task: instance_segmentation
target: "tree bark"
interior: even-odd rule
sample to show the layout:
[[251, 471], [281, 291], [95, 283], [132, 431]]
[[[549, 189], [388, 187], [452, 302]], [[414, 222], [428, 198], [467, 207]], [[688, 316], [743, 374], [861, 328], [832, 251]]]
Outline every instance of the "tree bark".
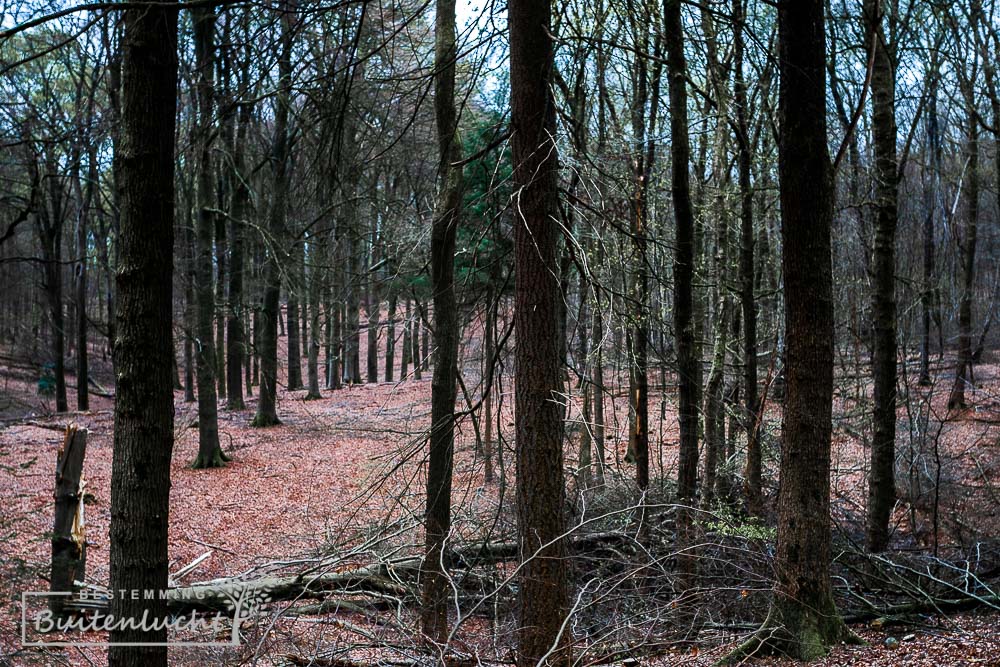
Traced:
[[751, 180], [752, 155], [748, 116], [747, 85], [743, 74], [745, 45], [743, 23], [746, 17], [746, 0], [733, 0], [734, 64], [734, 102], [736, 110], [740, 201], [740, 300], [743, 328], [743, 378], [745, 401], [743, 421], [747, 437], [745, 479], [746, 509], [753, 516], [759, 516], [763, 509], [761, 452], [756, 419], [759, 410], [757, 384], [757, 314], [754, 289], [755, 283], [754, 261], [755, 247], [753, 190]]
[[895, 53], [883, 23], [885, 19], [881, 0], [866, 0], [864, 8], [867, 40], [870, 49], [874, 49], [871, 82], [873, 117], [872, 127], [875, 156], [875, 189], [876, 211], [873, 271], [874, 352], [873, 359], [874, 391], [873, 438], [872, 442], [866, 532], [866, 547], [873, 552], [883, 551], [888, 545], [890, 517], [895, 501], [896, 372], [897, 360], [895, 278], [895, 241], [898, 209], [896, 148], [897, 132], [895, 117]]
[[269, 217], [263, 280], [263, 306], [261, 310], [260, 363], [261, 382], [259, 391], [258, 408], [252, 423], [254, 427], [265, 427], [280, 424], [276, 409], [278, 362], [277, 356], [278, 322], [280, 315], [280, 259], [285, 232], [288, 189], [288, 117], [290, 102], [292, 34], [292, 24], [294, 16], [291, 4], [287, 0], [280, 5], [280, 51], [278, 60], [279, 80], [279, 89], [275, 99], [275, 136], [272, 147], [272, 156], [274, 188]]
[[[83, 523], [76, 520], [78, 516], [82, 519], [82, 471], [86, 448], [87, 430], [78, 430], [75, 426], [69, 426], [66, 430], [64, 442], [57, 455], [55, 483], [55, 504], [54, 521], [51, 540], [51, 561], [50, 592], [75, 592], [74, 581], [83, 581], [85, 577], [86, 553], [86, 537]], [[62, 613], [66, 596], [53, 596], [50, 600], [50, 610], [57, 615]]]
[[243, 367], [248, 361], [244, 329], [247, 310], [245, 306], [246, 297], [244, 293], [245, 253], [245, 234], [246, 218], [250, 211], [250, 192], [247, 169], [245, 146], [253, 109], [249, 102], [239, 104], [236, 138], [233, 148], [233, 180], [235, 184], [229, 222], [230, 252], [229, 271], [229, 308], [227, 312], [227, 363], [228, 383], [227, 406], [229, 410], [244, 410], [243, 379]]
[[295, 239], [290, 253], [288, 265], [286, 269], [287, 317], [287, 348], [288, 354], [287, 377], [289, 390], [299, 390], [303, 388], [301, 365], [300, 304], [299, 296], [302, 284], [302, 277], [301, 270], [303, 248], [301, 242]]
[[967, 171], [967, 198], [965, 228], [960, 241], [960, 260], [961, 274], [959, 312], [959, 330], [958, 353], [955, 381], [948, 399], [948, 409], [965, 409], [967, 405], [965, 395], [966, 385], [971, 382], [972, 364], [972, 304], [975, 273], [975, 258], [977, 241], [979, 185], [978, 165], [979, 161], [979, 133], [975, 98], [971, 90], [971, 85], [967, 81], [963, 86], [968, 115], [966, 133]]
[[562, 384], [557, 301], [560, 294], [557, 254], [557, 170], [555, 109], [550, 87], [554, 64], [550, 3], [531, 0], [508, 0], [510, 47], [512, 152], [514, 172], [515, 334], [515, 411], [517, 478], [516, 499], [521, 566], [518, 595], [518, 666], [523, 667], [538, 665], [569, 666], [572, 662], [571, 637], [563, 625], [569, 602], [569, 589], [564, 510], [565, 492], [563, 477], [563, 408], [558, 393]]
[[196, 82], [198, 105], [198, 139], [199, 157], [196, 189], [197, 210], [195, 239], [196, 357], [198, 389], [198, 410], [199, 452], [192, 464], [192, 468], [208, 468], [221, 467], [227, 459], [220, 447], [218, 434], [216, 372], [216, 348], [213, 329], [215, 312], [212, 243], [215, 227], [212, 149], [214, 141], [213, 112], [215, 48], [215, 13], [213, 8], [207, 7], [192, 10], [195, 36]]
[[[110, 586], [112, 590], [156, 591], [167, 588], [170, 467], [173, 439], [172, 345], [174, 186], [174, 142], [177, 90], [177, 8], [162, 8], [150, 2], [149, 7], [124, 11], [122, 80], [123, 101], [120, 152], [116, 159], [120, 168], [121, 222], [117, 284], [117, 331], [115, 352], [116, 394], [111, 489], [110, 562]], [[167, 649], [163, 646], [127, 646], [123, 643], [165, 642], [167, 631], [121, 628], [110, 633], [109, 666], [114, 667], [167, 667]], [[160, 620], [167, 616], [166, 601], [154, 594], [151, 600], [140, 594], [115, 596], [110, 610], [116, 618], [140, 619], [145, 611], [151, 619]]]
[[438, 176], [439, 189], [431, 235], [431, 274], [434, 310], [435, 357], [431, 395], [431, 424], [425, 519], [426, 540], [423, 567], [423, 597], [422, 624], [424, 635], [440, 644], [447, 640], [449, 587], [443, 567], [442, 551], [451, 526], [451, 496], [454, 442], [456, 385], [458, 357], [458, 317], [454, 279], [454, 260], [457, 229], [460, 223], [463, 188], [463, 174], [461, 142], [458, 132], [458, 111], [455, 104], [455, 79], [457, 60], [455, 0], [437, 0], [435, 31], [435, 112], [438, 141]]
[[830, 579], [830, 454], [832, 423], [834, 341], [831, 241], [834, 195], [833, 171], [827, 148], [824, 0], [782, 0], [778, 3], [780, 88], [779, 103], [779, 168], [785, 298], [787, 394], [783, 418], [774, 596], [768, 617], [759, 633], [735, 653], [744, 654], [755, 649], [810, 661], [826, 654], [831, 646], [853, 638], [836, 609]]

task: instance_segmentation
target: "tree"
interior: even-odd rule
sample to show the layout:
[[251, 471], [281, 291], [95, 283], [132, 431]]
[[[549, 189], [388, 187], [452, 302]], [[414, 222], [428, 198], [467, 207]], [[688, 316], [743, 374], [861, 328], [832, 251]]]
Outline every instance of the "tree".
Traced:
[[[167, 588], [170, 463], [173, 443], [172, 340], [172, 302], [174, 199], [174, 140], [177, 91], [177, 10], [150, 3], [148, 7], [125, 10], [122, 47], [122, 100], [121, 139], [116, 159], [120, 172], [121, 220], [116, 298], [117, 333], [115, 350], [116, 392], [111, 489], [110, 586], [115, 591], [155, 591]], [[121, 627], [110, 633], [109, 664], [114, 667], [166, 667], [168, 650], [163, 646], [136, 646], [123, 643], [164, 642], [167, 629], [149, 630]], [[117, 618], [140, 619], [145, 611], [153, 620], [167, 617], [166, 602], [160, 595], [138, 595], [113, 595], [110, 612]]]
[[[972, 382], [973, 353], [972, 348], [972, 305], [975, 276], [975, 260], [977, 244], [980, 182], [979, 169], [979, 126], [977, 102], [978, 96], [973, 88], [978, 76], [978, 54], [964, 58], [972, 61], [970, 65], [965, 62], [957, 64], [960, 94], [966, 110], [966, 170], [967, 185], [964, 229], [959, 240], [960, 254], [961, 281], [959, 285], [959, 327], [957, 363], [954, 383], [948, 401], [948, 410], [967, 408], [965, 396], [966, 385]], [[970, 14], [972, 23], [978, 23], [982, 8], [980, 0], [973, 0]], [[961, 41], [956, 20], [951, 23], [957, 40]]]
[[874, 352], [872, 361], [874, 380], [874, 431], [871, 450], [871, 464], [866, 532], [866, 547], [876, 553], [885, 549], [889, 538], [889, 519], [895, 500], [895, 458], [897, 349], [896, 344], [895, 248], [898, 203], [896, 150], [897, 132], [895, 117], [895, 50], [884, 27], [885, 15], [881, 0], [866, 0], [864, 10], [866, 40], [871, 51], [872, 72], [871, 79], [873, 118], [872, 126], [875, 157], [875, 203], [876, 211], [873, 274]]
[[[700, 364], [696, 354], [693, 315], [694, 237], [694, 217], [691, 200], [689, 167], [690, 157], [687, 110], [687, 67], [684, 53], [683, 30], [680, 0], [666, 0], [664, 7], [664, 25], [669, 83], [671, 146], [671, 190], [674, 206], [676, 247], [673, 270], [674, 280], [674, 329], [676, 341], [679, 388], [680, 453], [677, 496], [682, 505], [693, 503], [696, 494], [698, 453], [698, 417], [699, 389], [697, 368]], [[683, 522], [679, 522], [678, 531], [684, 530]]]
[[782, 0], [778, 3], [780, 88], [779, 95], [779, 169], [785, 305], [787, 391], [783, 417], [774, 598], [762, 629], [730, 656], [730, 660], [759, 651], [775, 653], [810, 661], [824, 655], [832, 645], [853, 638], [836, 609], [830, 578], [830, 454], [832, 427], [834, 340], [831, 238], [834, 199], [833, 170], [827, 147], [824, 1], [820, 0]]
[[757, 387], [757, 312], [754, 289], [755, 282], [754, 259], [755, 252], [753, 191], [751, 181], [752, 155], [748, 116], [747, 86], [744, 73], [745, 55], [744, 22], [746, 18], [746, 0], [733, 0], [734, 102], [737, 120], [738, 174], [740, 197], [740, 253], [739, 260], [740, 296], [743, 330], [745, 429], [747, 436], [745, 478], [746, 507], [750, 515], [759, 515], [762, 510], [762, 471], [761, 452], [756, 418], [759, 407]]
[[290, 2], [283, 2], [280, 8], [280, 42], [278, 62], [278, 90], [275, 100], [274, 140], [272, 146], [272, 158], [274, 186], [268, 221], [265, 259], [260, 354], [261, 383], [257, 411], [252, 423], [257, 427], [265, 427], [280, 424], [276, 409], [278, 361], [277, 356], [278, 333], [278, 320], [280, 316], [280, 261], [285, 233], [288, 193], [288, 119], [290, 102], [292, 35], [293, 11]]
[[454, 279], [456, 235], [461, 213], [463, 180], [461, 141], [458, 132], [458, 115], [455, 103], [455, 75], [457, 60], [455, 16], [455, 0], [438, 0], [436, 7], [435, 42], [435, 110], [439, 152], [438, 172], [439, 192], [431, 234], [431, 264], [434, 311], [435, 361], [432, 381], [430, 446], [426, 493], [426, 539], [423, 570], [423, 631], [432, 641], [443, 642], [447, 639], [448, 582], [444, 571], [442, 553], [451, 525], [451, 500], [459, 331]]
[[512, 153], [514, 166], [515, 360], [516, 499], [521, 570], [518, 595], [518, 666], [572, 664], [569, 633], [563, 625], [569, 602], [568, 571], [564, 533], [565, 488], [562, 475], [563, 407], [559, 399], [561, 366], [557, 300], [561, 294], [556, 251], [559, 229], [557, 222], [557, 163], [555, 147], [555, 110], [550, 85], [554, 64], [550, 3], [531, 0], [508, 0], [510, 47]]
[[194, 27], [198, 109], [198, 139], [199, 155], [196, 188], [197, 207], [195, 237], [195, 252], [196, 338], [195, 342], [197, 371], [199, 451], [192, 468], [220, 468], [229, 459], [221, 451], [218, 432], [216, 373], [216, 348], [213, 327], [215, 312], [215, 299], [213, 275], [212, 244], [215, 227], [214, 201], [215, 189], [212, 153], [215, 132], [213, 121], [215, 53], [215, 10], [209, 6], [192, 10]]

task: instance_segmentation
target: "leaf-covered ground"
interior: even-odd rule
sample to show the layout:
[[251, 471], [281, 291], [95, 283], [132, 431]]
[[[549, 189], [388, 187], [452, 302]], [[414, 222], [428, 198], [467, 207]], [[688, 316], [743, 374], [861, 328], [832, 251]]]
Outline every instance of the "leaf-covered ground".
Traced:
[[[360, 544], [377, 544], [382, 554], [415, 552], [422, 539], [417, 526], [423, 497], [421, 467], [424, 457], [421, 434], [428, 421], [430, 382], [428, 372], [423, 378], [325, 391], [321, 401], [303, 401], [304, 392], [281, 391], [279, 410], [282, 426], [252, 430], [253, 399], [245, 412], [220, 411], [221, 444], [234, 460], [224, 469], [195, 471], [187, 465], [196, 455], [195, 404], [183, 402], [183, 391], [175, 394], [175, 447], [171, 474], [170, 555], [172, 573], [206, 553], [212, 554], [179, 583], [294, 569], [327, 553], [349, 553], [342, 566], [364, 562], [367, 551], [349, 552]], [[46, 589], [55, 461], [63, 424], [74, 423], [90, 430], [84, 472], [87, 483], [88, 582], [107, 584], [109, 501], [113, 420], [110, 399], [92, 396], [92, 411], [55, 417], [45, 414], [47, 402], [34, 395], [31, 378], [0, 367], [8, 407], [0, 434], [0, 606], [0, 664], [103, 664], [103, 649], [31, 650], [20, 648], [20, 592]], [[933, 421], [943, 419], [933, 450], [920, 449], [920, 457], [937, 456], [937, 468], [946, 482], [948, 514], [936, 534], [941, 541], [996, 535], [994, 494], [1000, 468], [996, 366], [980, 366], [975, 408], [960, 416], [946, 416], [944, 379], [925, 407]], [[406, 612], [388, 614], [384, 627], [347, 610], [332, 614], [280, 618], [248, 630], [245, 645], [239, 650], [173, 649], [173, 664], [288, 664], [286, 656], [311, 656], [345, 644], [356, 646], [351, 659], [387, 660], [385, 651], [364, 646], [384, 642], [397, 644], [392, 660], [406, 654], [405, 642], [395, 623], [412, 624], [416, 620]], [[1000, 615], [988, 609], [950, 616], [928, 616], [918, 624], [855, 627], [868, 643], [867, 647], [837, 647], [823, 665], [1000, 665]], [[510, 533], [510, 516], [497, 508], [510, 503], [512, 456], [507, 452], [506, 491], [483, 483], [482, 458], [473, 452], [474, 428], [467, 422], [460, 428], [455, 493], [458, 534]], [[839, 396], [834, 454], [834, 507], [842, 519], [863, 515], [865, 404], [845, 381]], [[928, 486], [917, 479], [897, 511], [898, 544], [929, 547], [934, 539], [924, 506]], [[653, 394], [654, 471], [669, 470], [676, 456], [676, 423], [669, 391], [661, 412], [661, 394]], [[655, 658], [641, 657], [639, 664], [709, 665], [742, 636], [735, 631], [722, 645], [677, 649]], [[624, 391], [608, 404], [610, 470], [624, 479], [632, 473], [623, 461]], [[457, 646], [470, 654], [490, 655], [492, 642], [505, 643], [487, 621], [471, 617], [462, 628]], [[511, 390], [509, 381], [501, 386], [501, 424], [509, 438]], [[920, 415], [900, 409], [900, 443], [911, 437]], [[767, 415], [774, 430], [781, 413], [776, 408]], [[567, 460], [571, 466], [576, 454], [568, 447]], [[922, 405], [918, 392], [910, 405]]]

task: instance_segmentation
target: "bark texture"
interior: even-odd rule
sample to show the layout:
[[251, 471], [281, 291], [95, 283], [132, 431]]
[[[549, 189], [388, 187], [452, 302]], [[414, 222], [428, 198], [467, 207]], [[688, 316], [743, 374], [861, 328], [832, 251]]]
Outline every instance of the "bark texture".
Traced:
[[[170, 462], [173, 443], [172, 332], [174, 193], [174, 146], [177, 74], [177, 10], [151, 5], [147, 8], [125, 10], [122, 49], [122, 118], [120, 152], [116, 159], [120, 170], [121, 226], [119, 240], [120, 254], [116, 279], [116, 338], [115, 347], [116, 395], [111, 490], [110, 545], [110, 589], [115, 590], [158, 590], [167, 588]], [[121, 629], [110, 634], [109, 666], [117, 667], [167, 667], [167, 648], [162, 646], [122, 646], [123, 642], [164, 642], [166, 630]], [[116, 617], [141, 618], [144, 611], [155, 620], [167, 616], [166, 602], [156, 595], [150, 600], [119, 594], [112, 602], [111, 611]]]
[[433, 323], [436, 345], [434, 349], [435, 360], [432, 380], [430, 445], [426, 495], [426, 538], [423, 571], [423, 605], [422, 622], [424, 634], [433, 641], [443, 642], [447, 639], [449, 587], [443, 567], [442, 551], [451, 526], [451, 498], [455, 419], [456, 381], [458, 357], [458, 322], [454, 275], [454, 259], [463, 188], [463, 166], [456, 164], [461, 161], [461, 145], [458, 133], [458, 116], [455, 104], [456, 41], [455, 0], [438, 0], [436, 7], [435, 78], [435, 109], [439, 154], [438, 174], [439, 190], [431, 236], [431, 264], [433, 299]]
[[898, 207], [896, 149], [897, 131], [895, 119], [895, 55], [884, 25], [885, 18], [881, 0], [866, 0], [864, 7], [867, 39], [870, 49], [874, 49], [871, 81], [873, 118], [873, 142], [875, 154], [875, 229], [873, 273], [874, 352], [873, 356], [874, 396], [873, 433], [866, 530], [866, 546], [871, 552], [883, 551], [888, 545], [890, 515], [895, 502], [894, 464], [895, 460], [897, 346], [896, 341], [895, 248]]
[[565, 528], [565, 492], [563, 476], [563, 406], [559, 398], [561, 366], [557, 300], [560, 294], [557, 252], [557, 160], [555, 144], [555, 110], [550, 85], [554, 62], [550, 3], [531, 0], [509, 0], [508, 7], [510, 42], [512, 155], [514, 167], [515, 351], [516, 504], [522, 565], [518, 594], [518, 666], [572, 665], [569, 631], [562, 626], [569, 603], [567, 548], [562, 535]]

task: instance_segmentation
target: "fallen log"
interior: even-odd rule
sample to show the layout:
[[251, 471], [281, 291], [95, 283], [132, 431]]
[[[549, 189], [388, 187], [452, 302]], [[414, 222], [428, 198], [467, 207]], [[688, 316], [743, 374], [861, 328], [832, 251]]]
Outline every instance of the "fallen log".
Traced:
[[[324, 599], [331, 593], [362, 595], [368, 593], [401, 598], [414, 595], [410, 589], [379, 573], [383, 565], [349, 571], [305, 576], [267, 577], [251, 580], [222, 579], [183, 587], [169, 588], [162, 594], [166, 597], [168, 612], [179, 615], [193, 612], [233, 612], [236, 608], [276, 601], [306, 599]], [[108, 612], [110, 594], [106, 591], [89, 591], [66, 603], [65, 609], [82, 612]]]

